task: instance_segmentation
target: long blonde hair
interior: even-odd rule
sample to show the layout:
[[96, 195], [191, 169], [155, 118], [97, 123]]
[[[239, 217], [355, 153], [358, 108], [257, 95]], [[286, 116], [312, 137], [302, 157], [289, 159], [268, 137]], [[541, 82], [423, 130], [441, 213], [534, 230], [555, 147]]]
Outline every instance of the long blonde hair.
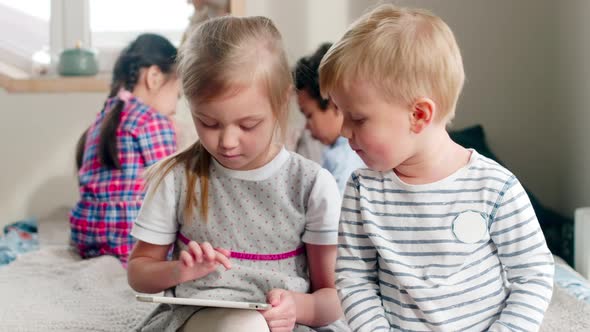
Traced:
[[[287, 127], [289, 97], [293, 84], [280, 33], [271, 20], [264, 17], [237, 17], [225, 16], [206, 21], [188, 33], [187, 38], [179, 52], [178, 65], [178, 72], [181, 79], [184, 94], [191, 105], [193, 113], [196, 105], [237, 94], [242, 89], [260, 83], [265, 90], [280, 130], [280, 139], [284, 140]], [[195, 186], [198, 178], [200, 185], [200, 217], [207, 222], [209, 170], [211, 155], [198, 140], [190, 147], [160, 162], [146, 172], [147, 181], [150, 185], [150, 192], [155, 190], [166, 174], [178, 165], [183, 165], [185, 169], [187, 188], [183, 213], [185, 222], [190, 223], [194, 208], [199, 206], [195, 193]]]

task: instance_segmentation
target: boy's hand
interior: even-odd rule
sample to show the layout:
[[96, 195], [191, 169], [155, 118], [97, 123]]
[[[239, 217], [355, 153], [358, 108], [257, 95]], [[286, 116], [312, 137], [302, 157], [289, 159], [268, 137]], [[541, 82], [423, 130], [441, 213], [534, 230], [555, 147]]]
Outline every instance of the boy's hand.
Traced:
[[220, 248], [213, 248], [210, 243], [206, 242], [199, 244], [194, 241], [190, 241], [188, 245], [188, 250], [182, 250], [179, 256], [178, 265], [178, 274], [180, 282], [185, 282], [201, 278], [216, 270], [220, 264], [224, 266], [226, 270], [231, 269], [231, 264], [229, 260], [230, 254], [228, 250]]
[[264, 311], [260, 311], [266, 320], [271, 332], [291, 332], [294, 328], [296, 321], [296, 308], [294, 296], [289, 291], [282, 289], [272, 289], [267, 295], [267, 302], [272, 305], [271, 309]]

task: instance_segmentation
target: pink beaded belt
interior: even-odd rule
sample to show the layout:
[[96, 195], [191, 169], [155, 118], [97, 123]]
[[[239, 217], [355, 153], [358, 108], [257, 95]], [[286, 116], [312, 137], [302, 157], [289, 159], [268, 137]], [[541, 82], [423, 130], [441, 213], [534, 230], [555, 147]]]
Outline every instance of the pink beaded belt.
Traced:
[[[261, 260], [265, 261], [272, 260], [281, 260], [297, 256], [305, 252], [305, 248], [302, 246], [294, 250], [285, 253], [273, 254], [261, 254], [238, 252], [230, 251], [230, 258], [233, 258], [247, 260]], [[191, 240], [179, 232], [177, 235], [178, 239], [180, 239], [186, 246]]]

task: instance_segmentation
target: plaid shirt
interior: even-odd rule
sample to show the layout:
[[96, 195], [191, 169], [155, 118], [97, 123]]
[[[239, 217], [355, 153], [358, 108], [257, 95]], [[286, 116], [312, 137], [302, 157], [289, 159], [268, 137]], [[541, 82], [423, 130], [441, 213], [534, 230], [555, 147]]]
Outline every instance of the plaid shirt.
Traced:
[[172, 121], [132, 96], [126, 103], [121, 113], [121, 121], [116, 133], [118, 152], [121, 169], [109, 169], [101, 165], [98, 155], [98, 148], [103, 120], [105, 116], [117, 103], [120, 99], [117, 97], [107, 100], [104, 110], [98, 114], [96, 121], [88, 130], [82, 165], [78, 174], [80, 185], [80, 200], [70, 213], [71, 240], [83, 258], [104, 255], [116, 255], [124, 265], [135, 240], [129, 233], [142, 203], [145, 194], [142, 173], [145, 168], [170, 155], [176, 150], [176, 139]]

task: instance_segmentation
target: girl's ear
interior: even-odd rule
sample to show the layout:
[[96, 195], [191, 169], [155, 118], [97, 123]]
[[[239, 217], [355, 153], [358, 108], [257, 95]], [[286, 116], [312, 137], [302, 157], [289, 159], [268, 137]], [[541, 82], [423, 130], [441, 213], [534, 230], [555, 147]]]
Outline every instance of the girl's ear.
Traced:
[[145, 75], [144, 80], [148, 91], [156, 91], [160, 89], [165, 82], [165, 78], [164, 75], [158, 66], [152, 65], [144, 71]]
[[435, 116], [436, 112], [436, 104], [429, 98], [424, 98], [424, 97], [416, 100], [412, 106], [410, 116], [410, 128], [412, 132], [417, 134], [421, 132], [432, 122]]

